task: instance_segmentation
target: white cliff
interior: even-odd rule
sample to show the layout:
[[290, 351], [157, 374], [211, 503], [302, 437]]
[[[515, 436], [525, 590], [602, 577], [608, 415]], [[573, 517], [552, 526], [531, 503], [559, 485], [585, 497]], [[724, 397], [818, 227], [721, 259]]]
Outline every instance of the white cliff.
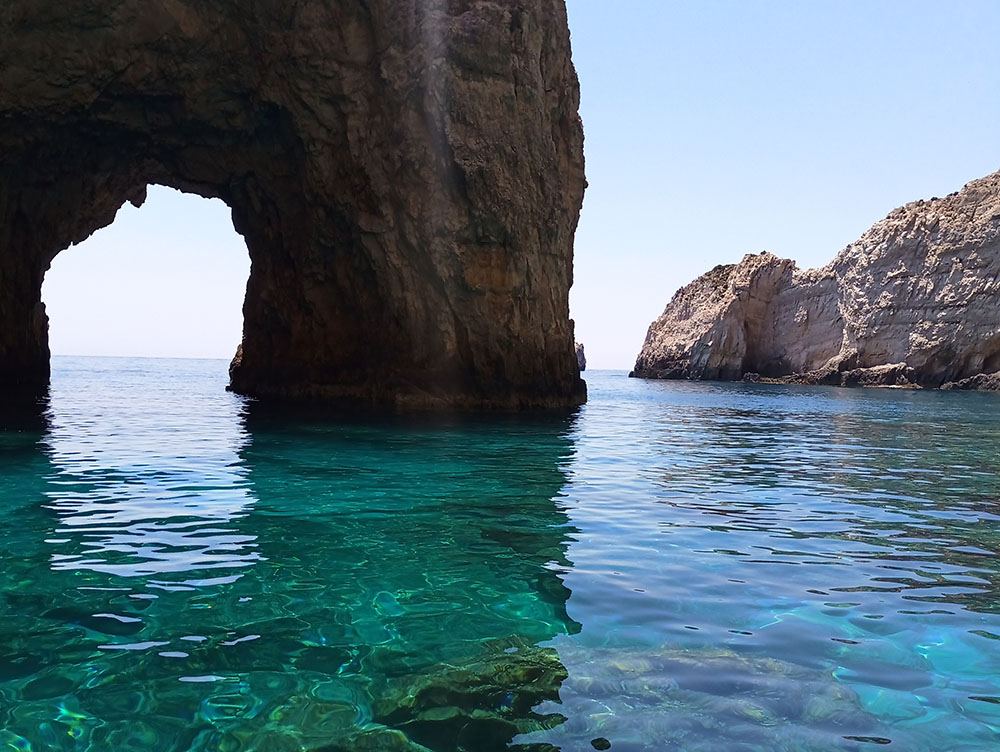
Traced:
[[814, 383], [989, 388], [999, 381], [1000, 349], [1000, 172], [970, 183], [947, 198], [913, 202], [890, 213], [821, 269], [800, 271], [792, 261], [769, 254], [748, 255], [738, 264], [717, 267], [677, 292], [660, 317], [651, 325], [633, 373], [638, 377], [706, 379], [774, 378]]

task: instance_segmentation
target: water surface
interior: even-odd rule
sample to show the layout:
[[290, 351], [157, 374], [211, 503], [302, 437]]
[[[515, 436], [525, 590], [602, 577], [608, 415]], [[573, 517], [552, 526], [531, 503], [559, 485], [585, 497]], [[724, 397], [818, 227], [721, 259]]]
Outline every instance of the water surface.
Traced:
[[588, 373], [591, 401], [576, 414], [549, 417], [319, 419], [268, 415], [225, 391], [225, 362], [57, 358], [45, 421], [0, 433], [0, 750], [588, 750], [605, 738], [614, 750], [865, 750], [992, 750], [1000, 744], [1000, 483], [995, 475], [1000, 396], [983, 394], [634, 381], [619, 373]]

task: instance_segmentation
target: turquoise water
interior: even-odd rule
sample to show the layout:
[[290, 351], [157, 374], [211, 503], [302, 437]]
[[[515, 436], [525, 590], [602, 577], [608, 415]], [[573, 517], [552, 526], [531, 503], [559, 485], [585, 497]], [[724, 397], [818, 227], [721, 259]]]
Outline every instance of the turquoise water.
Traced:
[[636, 381], [612, 372], [588, 374], [591, 401], [572, 416], [338, 419], [267, 414], [224, 391], [225, 362], [56, 358], [45, 420], [8, 422], [0, 443], [0, 750], [531, 750], [775, 750], [992, 750], [1000, 747], [1000, 486], [996, 473], [1000, 407], [998, 395]]

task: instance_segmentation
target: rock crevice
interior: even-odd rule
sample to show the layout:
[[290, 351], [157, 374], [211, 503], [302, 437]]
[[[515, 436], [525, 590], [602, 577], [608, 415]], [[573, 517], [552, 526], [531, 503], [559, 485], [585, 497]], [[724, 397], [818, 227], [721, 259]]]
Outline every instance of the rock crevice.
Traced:
[[0, 335], [0, 386], [43, 390], [48, 378], [47, 319], [40, 299], [41, 279], [55, 255], [111, 222], [126, 199], [141, 204], [148, 184], [162, 184], [227, 202], [252, 258], [241, 355], [232, 368], [232, 389], [259, 398], [360, 402], [409, 406], [548, 407], [576, 404], [583, 399], [568, 308], [573, 239], [585, 186], [578, 85], [571, 61], [564, 0], [490, 0], [285, 3], [275, 0], [236, 5], [222, 0], [67, 0], [54, 6], [41, 0], [9, 0], [0, 14]]
[[783, 380], [822, 384], [986, 388], [998, 381], [984, 376], [1000, 372], [1000, 172], [972, 182], [945, 198], [913, 202], [890, 213], [822, 269], [799, 270], [793, 261], [766, 253], [745, 256], [739, 264], [719, 266], [678, 291], [649, 330], [632, 375], [648, 378]]

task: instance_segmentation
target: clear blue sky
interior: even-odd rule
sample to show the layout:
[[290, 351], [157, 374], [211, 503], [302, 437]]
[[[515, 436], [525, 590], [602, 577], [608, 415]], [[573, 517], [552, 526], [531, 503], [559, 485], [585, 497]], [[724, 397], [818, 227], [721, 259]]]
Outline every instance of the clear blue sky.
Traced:
[[[820, 266], [898, 204], [954, 191], [970, 180], [1000, 169], [1000, 44], [1000, 2], [976, 0], [948, 3], [903, 0], [816, 2], [675, 2], [664, 0], [568, 0], [575, 61], [581, 79], [589, 187], [577, 237], [572, 312], [591, 367], [628, 369], [633, 364], [648, 327], [677, 288], [718, 263], [736, 262], [744, 253], [768, 250], [808, 266]], [[248, 270], [247, 251], [233, 229], [224, 204], [153, 188], [146, 206], [138, 212], [126, 204], [115, 224], [57, 258], [43, 290], [52, 323], [52, 346], [55, 353], [169, 355], [230, 357], [240, 339], [242, 298]]]

